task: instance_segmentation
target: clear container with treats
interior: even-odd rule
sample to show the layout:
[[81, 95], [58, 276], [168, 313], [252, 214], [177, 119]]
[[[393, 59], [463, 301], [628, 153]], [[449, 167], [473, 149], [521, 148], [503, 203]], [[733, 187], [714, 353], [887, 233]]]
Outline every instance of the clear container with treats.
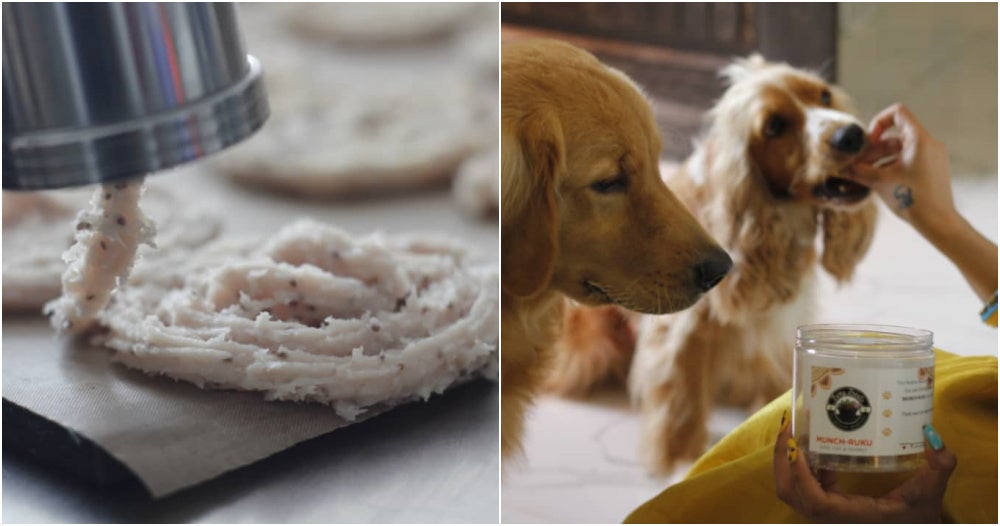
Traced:
[[892, 326], [849, 324], [803, 325], [798, 328], [794, 362], [792, 430], [802, 452], [806, 454], [811, 468], [848, 472], [886, 473], [916, 469], [925, 463], [923, 426], [932, 422], [934, 371], [933, 335], [930, 331]]

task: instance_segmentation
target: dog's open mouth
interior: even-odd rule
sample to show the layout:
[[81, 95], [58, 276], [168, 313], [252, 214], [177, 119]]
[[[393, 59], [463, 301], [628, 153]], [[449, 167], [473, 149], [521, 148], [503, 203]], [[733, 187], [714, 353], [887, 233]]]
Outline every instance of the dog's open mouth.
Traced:
[[614, 303], [613, 298], [602, 288], [593, 282], [588, 280], [582, 281], [582, 285], [588, 296], [589, 296], [599, 301], [607, 303]]
[[846, 179], [838, 177], [828, 177], [823, 183], [816, 185], [813, 189], [813, 194], [818, 198], [846, 203], [852, 203], [857, 202], [867, 197], [870, 192], [869, 188], [856, 182]]

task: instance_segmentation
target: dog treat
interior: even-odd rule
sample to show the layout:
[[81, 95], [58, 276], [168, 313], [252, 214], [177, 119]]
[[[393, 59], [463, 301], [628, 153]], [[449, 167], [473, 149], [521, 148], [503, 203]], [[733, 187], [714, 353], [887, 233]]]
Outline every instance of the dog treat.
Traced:
[[923, 427], [932, 421], [934, 358], [931, 332], [897, 327], [866, 325], [813, 325], [799, 327], [795, 356], [795, 370], [793, 431], [812, 468], [859, 472], [894, 472], [917, 468], [925, 461]]
[[426, 4], [403, 4], [311, 3], [300, 4], [289, 13], [288, 19], [292, 28], [313, 37], [356, 46], [379, 46], [408, 44], [416, 41], [446, 37], [460, 29], [473, 17], [483, 12], [484, 7], [471, 4]]
[[[62, 290], [61, 277], [67, 266], [61, 255], [74, 243], [80, 221], [73, 221], [79, 211], [88, 206], [91, 191], [79, 189], [23, 193], [7, 192], [3, 193], [3, 243], [6, 249], [3, 259], [3, 312], [40, 312], [45, 303], [58, 297]], [[157, 249], [140, 245], [139, 260], [165, 259], [183, 259], [189, 251], [202, 245], [217, 235], [220, 229], [219, 218], [205, 211], [187, 204], [180, 207], [176, 195], [160, 186], [148, 186], [143, 196], [143, 207], [157, 223]]]
[[485, 150], [470, 158], [462, 164], [453, 183], [453, 194], [460, 208], [468, 214], [477, 217], [495, 217], [499, 207], [499, 151], [494, 148]]
[[499, 23], [499, 12], [493, 6], [485, 5], [491, 8], [488, 12], [484, 12], [475, 17], [477, 21], [456, 37], [455, 45], [459, 50], [460, 57], [484, 84], [493, 87], [498, 86], [500, 59], [500, 46], [496, 36], [496, 29]]
[[3, 260], [3, 312], [20, 311], [40, 311], [45, 302], [59, 296], [61, 288], [60, 276], [66, 267], [59, 255], [73, 243], [73, 234], [69, 227], [71, 219], [82, 207], [71, 203], [62, 195], [57, 198], [48, 192], [37, 192], [25, 193], [3, 192], [3, 244], [5, 248]]
[[179, 268], [161, 270], [182, 277], [130, 286], [120, 291], [100, 319], [108, 330], [103, 343], [116, 351], [115, 359], [126, 366], [191, 382], [201, 387], [259, 391], [272, 400], [315, 401], [331, 405], [339, 415], [351, 421], [368, 407], [428, 397], [454, 384], [479, 375], [496, 376], [498, 290], [496, 270], [472, 266], [463, 251], [453, 244], [416, 239], [389, 239], [378, 235], [356, 238], [330, 226], [305, 220], [289, 225], [264, 242], [213, 244], [206, 252], [212, 255]]
[[299, 86], [299, 92], [275, 100], [271, 122], [245, 144], [220, 157], [217, 165], [221, 172], [237, 181], [265, 187], [271, 190], [308, 197], [339, 197], [443, 184], [449, 180], [462, 161], [489, 141], [493, 128], [482, 124], [494, 101], [479, 96], [471, 85], [453, 82], [395, 82], [358, 84], [341, 80], [342, 84]]
[[141, 179], [104, 184], [94, 192], [89, 208], [77, 215], [75, 227], [75, 242], [62, 256], [68, 266], [62, 276], [62, 296], [46, 304], [44, 311], [51, 316], [52, 325], [59, 331], [83, 332], [90, 328], [103, 308], [107, 305], [113, 294], [127, 279], [134, 263], [139, 245], [144, 244], [154, 247], [155, 226], [138, 207], [143, 185]]
[[[464, 159], [496, 143], [497, 69], [496, 6], [423, 5], [416, 9], [407, 4], [383, 4], [372, 6], [307, 4], [297, 5], [249, 4], [242, 11], [249, 47], [267, 67], [271, 117], [268, 124], [247, 142], [218, 156], [216, 169], [236, 182], [296, 196], [316, 199], [367, 196], [447, 185]], [[286, 22], [298, 16], [327, 28], [325, 21], [341, 10], [373, 12], [383, 21], [395, 18], [414, 21], [443, 12], [467, 12], [470, 23], [456, 26], [462, 32], [454, 38], [429, 47], [386, 50], [349, 49], [318, 38], [305, 39]], [[483, 41], [479, 48], [493, 48], [492, 65], [484, 64], [486, 52], [473, 49], [472, 43]], [[491, 70], [492, 80], [486, 79], [486, 70]], [[492, 19], [491, 33], [485, 29]]]

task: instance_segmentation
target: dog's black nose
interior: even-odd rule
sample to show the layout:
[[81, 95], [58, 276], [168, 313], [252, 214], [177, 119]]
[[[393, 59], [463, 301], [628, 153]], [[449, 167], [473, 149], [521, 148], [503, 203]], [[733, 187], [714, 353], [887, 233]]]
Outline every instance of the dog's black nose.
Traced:
[[865, 133], [863, 128], [856, 124], [852, 124], [847, 126], [837, 129], [832, 136], [830, 142], [835, 149], [841, 152], [853, 154], [859, 152], [864, 145], [865, 137]]
[[726, 252], [720, 250], [697, 265], [695, 269], [695, 277], [696, 283], [702, 290], [707, 292], [721, 281], [730, 270], [732, 266], [732, 260]]

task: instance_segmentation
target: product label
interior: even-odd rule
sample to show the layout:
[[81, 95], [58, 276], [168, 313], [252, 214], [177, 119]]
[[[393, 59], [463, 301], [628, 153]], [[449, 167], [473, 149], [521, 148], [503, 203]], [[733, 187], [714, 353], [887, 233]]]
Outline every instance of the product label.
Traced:
[[924, 443], [922, 427], [931, 422], [933, 406], [933, 388], [934, 376], [933, 359], [904, 367], [874, 367], [862, 360], [843, 360], [814, 357], [810, 361], [811, 385], [807, 394], [807, 403], [809, 407], [809, 450], [815, 453], [855, 456], [896, 456], [922, 452]]

